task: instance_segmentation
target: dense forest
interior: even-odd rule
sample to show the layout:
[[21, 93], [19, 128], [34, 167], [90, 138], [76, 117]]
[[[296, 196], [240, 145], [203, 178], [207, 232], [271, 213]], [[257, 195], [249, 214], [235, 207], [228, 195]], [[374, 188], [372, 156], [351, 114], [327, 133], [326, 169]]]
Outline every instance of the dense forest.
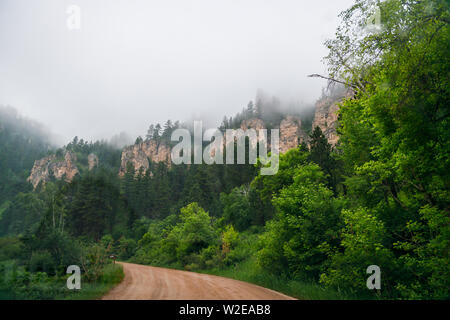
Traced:
[[[374, 12], [370, 1], [357, 0], [354, 6], [341, 14], [342, 23], [336, 32], [336, 38], [325, 42], [330, 52], [326, 58], [330, 87], [325, 94], [332, 95], [343, 88], [352, 92], [339, 105], [339, 143], [335, 146], [330, 145], [319, 126], [308, 131], [309, 141], [281, 155], [279, 172], [272, 176], [260, 176], [260, 165], [169, 165], [163, 162], [151, 162], [148, 170], [135, 171], [130, 164], [122, 178], [118, 175], [122, 151], [104, 141], [87, 142], [77, 138], [62, 148], [53, 148], [47, 137], [30, 122], [21, 118], [11, 109], [0, 109], [0, 294], [8, 298], [77, 298], [77, 293], [68, 293], [63, 286], [67, 265], [82, 265], [83, 277], [97, 295], [121, 280], [120, 270], [111, 267], [107, 255], [113, 254], [123, 261], [224, 275], [266, 286], [300, 298], [323, 299], [448, 299], [450, 284], [449, 250], [450, 240], [450, 132], [449, 128], [450, 104], [450, 28], [449, 3], [444, 0], [411, 1], [393, 0], [379, 3], [383, 27], [375, 32], [354, 32], [363, 28]], [[67, 150], [76, 154], [80, 173], [70, 182], [54, 179], [33, 189], [26, 181], [35, 160], [51, 153], [61, 157]], [[276, 98], [265, 104], [257, 98], [232, 118], [225, 117], [220, 129], [237, 128], [243, 120], [258, 117], [271, 129], [290, 110], [280, 111]], [[184, 124], [169, 121], [163, 125], [151, 125], [148, 132], [137, 138], [136, 144], [152, 140], [169, 144], [171, 132]], [[368, 290], [366, 268], [375, 264], [382, 269], [381, 290]], [[310, 110], [297, 111], [305, 127], [311, 127], [313, 114]], [[89, 171], [85, 160], [91, 152], [97, 154], [99, 165]]]

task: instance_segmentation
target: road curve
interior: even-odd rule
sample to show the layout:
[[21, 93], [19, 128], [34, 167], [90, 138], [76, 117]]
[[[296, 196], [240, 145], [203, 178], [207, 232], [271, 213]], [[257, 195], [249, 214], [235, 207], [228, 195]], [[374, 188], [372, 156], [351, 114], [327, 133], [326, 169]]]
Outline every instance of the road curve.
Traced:
[[125, 276], [123, 281], [103, 297], [102, 300], [292, 300], [295, 299], [285, 295], [253, 284], [217, 276], [196, 273], [170, 269], [147, 266], [135, 264], [119, 262], [123, 267]]

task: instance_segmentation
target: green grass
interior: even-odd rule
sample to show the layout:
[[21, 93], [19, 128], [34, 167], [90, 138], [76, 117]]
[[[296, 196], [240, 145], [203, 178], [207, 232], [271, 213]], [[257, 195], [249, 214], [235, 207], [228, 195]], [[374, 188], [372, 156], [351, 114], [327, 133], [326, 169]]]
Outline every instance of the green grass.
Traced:
[[122, 281], [124, 275], [122, 266], [118, 264], [109, 264], [104, 267], [102, 276], [94, 282], [88, 282], [82, 277], [80, 290], [69, 290], [66, 285], [67, 275], [56, 277], [49, 277], [44, 273], [33, 273], [27, 272], [20, 268], [15, 271], [15, 280], [11, 279], [7, 280], [0, 277], [0, 300], [92, 300], [100, 298], [115, 286]]
[[123, 269], [121, 265], [117, 264], [108, 264], [103, 270], [103, 274], [97, 282], [91, 283], [84, 283], [82, 282], [80, 290], [71, 290], [70, 293], [61, 297], [57, 297], [54, 299], [61, 300], [92, 300], [99, 299], [108, 292], [114, 287], [122, 281], [124, 277]]
[[335, 290], [331, 288], [326, 288], [316, 283], [287, 279], [275, 275], [269, 274], [260, 269], [255, 262], [254, 258], [250, 258], [235, 266], [222, 269], [217, 269], [203, 270], [200, 272], [226, 277], [251, 283], [280, 292], [292, 297], [303, 300], [337, 300], [358, 299], [358, 297], [352, 296], [349, 294]]

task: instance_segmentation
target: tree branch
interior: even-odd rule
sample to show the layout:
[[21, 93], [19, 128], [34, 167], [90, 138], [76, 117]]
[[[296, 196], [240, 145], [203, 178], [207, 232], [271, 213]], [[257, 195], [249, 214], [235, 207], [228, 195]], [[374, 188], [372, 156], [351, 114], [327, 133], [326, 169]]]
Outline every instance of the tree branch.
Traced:
[[307, 76], [308, 77], [313, 77], [325, 79], [329, 81], [330, 81], [342, 84], [346, 86], [348, 86], [352, 87], [356, 89], [359, 87], [353, 84], [349, 84], [345, 82], [335, 79], [329, 77], [323, 76], [319, 74], [312, 74]]

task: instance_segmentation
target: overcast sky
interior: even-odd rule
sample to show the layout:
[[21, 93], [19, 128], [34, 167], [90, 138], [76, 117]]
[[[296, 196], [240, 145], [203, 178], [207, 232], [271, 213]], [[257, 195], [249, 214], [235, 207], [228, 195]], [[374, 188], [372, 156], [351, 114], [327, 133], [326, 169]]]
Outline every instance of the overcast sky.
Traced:
[[[125, 130], [133, 135], [144, 134], [150, 123], [163, 122], [168, 119], [185, 121], [204, 117], [220, 121], [225, 114], [231, 116], [243, 108], [259, 89], [283, 99], [293, 99], [307, 103], [316, 101], [326, 83], [318, 79], [306, 78], [308, 74], [325, 72], [322, 58], [328, 53], [323, 44], [324, 40], [332, 36], [339, 21], [337, 15], [352, 4], [353, 0], [101, 0], [0, 0], [0, 104], [14, 106], [23, 114], [41, 122], [67, 140], [76, 135], [87, 139], [106, 138]], [[66, 26], [69, 15], [66, 10], [73, 3], [81, 8], [81, 30], [71, 30]]]

